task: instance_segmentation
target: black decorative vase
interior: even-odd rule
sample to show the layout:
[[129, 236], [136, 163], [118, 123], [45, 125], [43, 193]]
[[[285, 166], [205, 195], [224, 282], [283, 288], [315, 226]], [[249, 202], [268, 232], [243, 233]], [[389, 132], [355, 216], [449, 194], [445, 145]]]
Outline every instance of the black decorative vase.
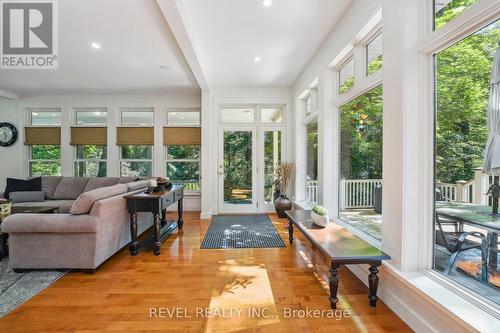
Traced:
[[275, 202], [275, 208], [277, 213], [280, 218], [286, 218], [286, 216], [285, 211], [290, 210], [291, 210], [292, 206], [292, 204], [290, 200], [284, 195], [280, 195], [280, 196]]

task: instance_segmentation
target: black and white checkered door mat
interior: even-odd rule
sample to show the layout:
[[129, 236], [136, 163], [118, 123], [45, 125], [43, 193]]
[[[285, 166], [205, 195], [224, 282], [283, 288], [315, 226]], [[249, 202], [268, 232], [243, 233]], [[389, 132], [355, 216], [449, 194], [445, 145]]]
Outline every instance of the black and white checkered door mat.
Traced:
[[285, 245], [271, 221], [267, 215], [233, 215], [215, 216], [212, 221], [201, 245], [201, 249], [216, 249], [239, 248], [274, 248], [285, 247]]

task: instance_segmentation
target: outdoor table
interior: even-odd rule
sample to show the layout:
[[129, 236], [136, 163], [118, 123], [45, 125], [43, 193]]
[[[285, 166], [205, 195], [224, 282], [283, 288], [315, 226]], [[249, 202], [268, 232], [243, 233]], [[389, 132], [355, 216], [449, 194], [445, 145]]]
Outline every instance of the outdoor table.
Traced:
[[483, 205], [471, 204], [467, 203], [444, 201], [438, 201], [436, 204], [436, 213], [461, 223], [487, 230], [487, 236], [489, 252], [489, 266], [497, 267], [498, 233], [500, 233], [500, 215], [492, 216], [491, 213], [491, 207]]

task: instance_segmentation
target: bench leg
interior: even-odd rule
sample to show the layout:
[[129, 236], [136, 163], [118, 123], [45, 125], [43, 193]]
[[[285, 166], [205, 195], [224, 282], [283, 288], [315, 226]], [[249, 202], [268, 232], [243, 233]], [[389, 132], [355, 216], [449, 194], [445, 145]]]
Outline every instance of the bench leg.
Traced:
[[290, 244], [293, 243], [293, 224], [291, 220], [289, 218], [288, 223], [289, 239]]
[[337, 265], [332, 264], [330, 270], [329, 284], [330, 292], [330, 298], [329, 296], [330, 304], [332, 309], [336, 309], [336, 304], [338, 303], [338, 299], [337, 297], [339, 280], [338, 277], [338, 272], [337, 270], [339, 266]]
[[370, 265], [369, 269], [370, 273], [368, 278], [369, 286], [369, 294], [370, 306], [375, 307], [376, 307], [376, 303], [378, 299], [377, 294], [378, 285], [379, 281], [377, 274], [379, 271], [376, 265]]

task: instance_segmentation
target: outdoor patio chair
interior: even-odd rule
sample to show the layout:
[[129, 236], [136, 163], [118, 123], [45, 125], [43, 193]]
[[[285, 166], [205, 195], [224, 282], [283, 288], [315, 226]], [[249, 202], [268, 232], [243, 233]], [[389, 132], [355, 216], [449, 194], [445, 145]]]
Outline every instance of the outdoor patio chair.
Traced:
[[[480, 279], [482, 283], [487, 283], [488, 279], [488, 269], [487, 258], [488, 248], [486, 236], [479, 232], [467, 232], [463, 231], [445, 232], [442, 225], [448, 223], [449, 219], [442, 220], [436, 212], [436, 222], [438, 229], [436, 232], [436, 243], [446, 248], [451, 255], [443, 271], [444, 274], [448, 275], [457, 258], [460, 253], [473, 249], [479, 249], [481, 253], [481, 274]], [[470, 240], [469, 238], [475, 238], [480, 240], [480, 242]]]

